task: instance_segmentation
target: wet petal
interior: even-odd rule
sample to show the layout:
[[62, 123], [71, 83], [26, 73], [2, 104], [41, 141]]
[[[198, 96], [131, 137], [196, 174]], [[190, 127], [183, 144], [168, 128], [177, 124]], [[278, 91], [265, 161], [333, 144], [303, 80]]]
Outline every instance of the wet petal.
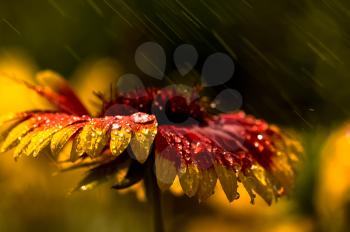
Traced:
[[254, 192], [256, 193], [264, 199], [267, 204], [271, 205], [273, 201], [275, 198], [273, 190], [274, 190], [269, 184], [265, 174], [264, 175], [264, 170], [263, 168], [256, 165], [254, 165], [251, 170], [246, 170], [246, 174], [240, 174], [240, 179], [251, 198], [251, 202], [254, 203], [254, 200], [255, 196]]
[[122, 128], [122, 126], [117, 123], [116, 123], [112, 125], [111, 137], [110, 144], [110, 148], [113, 155], [118, 156], [126, 149], [130, 142], [131, 138], [131, 129], [129, 128]]
[[201, 179], [198, 190], [197, 194], [199, 201], [203, 201], [210, 197], [213, 193], [214, 195], [214, 191], [217, 181], [217, 175], [215, 171], [215, 169], [211, 168], [206, 170], [205, 169], [201, 171]]
[[147, 159], [150, 152], [151, 147], [157, 131], [156, 127], [154, 126], [155, 127], [145, 128], [140, 128], [142, 129], [136, 131], [131, 139], [130, 144], [131, 150], [132, 150], [135, 157], [140, 163], [144, 163]]
[[84, 177], [78, 184], [74, 191], [79, 191], [77, 190], [83, 191], [90, 190], [103, 183], [109, 180], [119, 174], [126, 175], [126, 170], [130, 164], [129, 160], [122, 159], [120, 160], [116, 159], [111, 161], [97, 166], [89, 170], [87, 176]]
[[59, 74], [49, 70], [45, 70], [47, 71], [42, 71], [38, 73], [36, 77], [40, 85], [50, 89], [57, 95], [52, 95], [47, 91], [43, 90], [41, 94], [45, 97], [50, 101], [57, 104], [61, 108], [66, 109], [70, 113], [74, 113], [78, 115], [87, 115], [88, 111], [82, 103], [69, 85], [67, 81], [61, 76]]
[[4, 152], [10, 149], [19, 142], [20, 139], [36, 126], [34, 120], [28, 120], [26, 121], [25, 121], [16, 126], [9, 134], [6, 138], [2, 145], [1, 150], [1, 152]]
[[15, 125], [24, 120], [29, 116], [28, 114], [24, 112], [25, 113], [13, 113], [5, 115], [0, 116], [0, 138], [1, 140], [5, 139], [3, 137], [7, 135], [5, 134], [8, 134], [10, 130], [12, 130]]
[[32, 155], [35, 157], [46, 147], [50, 144], [50, 142], [52, 135], [59, 129], [55, 128], [48, 128], [48, 129], [34, 133], [36, 135], [32, 136], [30, 143], [26, 149], [25, 153], [27, 156]]
[[35, 85], [25, 81], [14, 78], [9, 78], [21, 84], [34, 91], [43, 97], [47, 100], [54, 106], [58, 109], [64, 112], [77, 115], [89, 115], [87, 110], [77, 97], [64, 79], [64, 78], [55, 73], [51, 71], [46, 71], [38, 73], [37, 79], [44, 85]]
[[215, 163], [214, 165], [216, 173], [220, 181], [222, 187], [226, 195], [227, 199], [231, 202], [239, 197], [239, 195], [237, 191], [238, 186], [237, 181], [237, 175], [235, 171], [230, 170], [226, 167], [224, 165]]
[[200, 172], [196, 165], [188, 165], [187, 167], [183, 167], [179, 173], [179, 178], [180, 184], [185, 194], [190, 197], [194, 196], [196, 194], [199, 187], [200, 181]]
[[140, 163], [144, 163], [148, 157], [155, 137], [157, 133], [157, 124], [155, 116], [142, 113], [136, 113], [130, 116], [131, 122], [132, 120], [131, 126], [133, 129], [133, 135], [130, 142], [130, 146], [134, 156]]
[[26, 154], [26, 148], [31, 141], [31, 140], [35, 134], [34, 132], [31, 132], [27, 134], [22, 138], [20, 139], [19, 143], [16, 147], [13, 154], [14, 154], [14, 158], [16, 159], [22, 155], [22, 154]]
[[165, 158], [161, 155], [157, 154], [155, 158], [155, 171], [157, 179], [158, 186], [159, 186], [161, 190], [165, 190], [169, 188], [173, 183], [177, 174], [176, 165], [175, 167], [175, 162], [172, 161]]
[[[16, 157], [22, 154], [37, 156], [43, 150], [50, 145], [50, 149], [54, 157], [57, 157], [60, 152], [67, 142], [72, 138], [73, 144], [71, 152], [71, 160], [75, 160], [86, 154], [93, 158], [99, 156], [110, 148], [110, 153], [116, 156], [122, 153], [130, 143], [133, 154], [139, 162], [144, 162], [147, 158], [151, 148], [157, 129], [157, 122], [154, 116], [142, 113], [138, 113], [130, 116], [107, 116], [103, 118], [90, 118], [86, 116], [79, 117], [77, 116], [59, 113], [52, 113], [39, 112], [35, 113], [30, 113], [27, 120], [18, 123], [10, 131], [2, 145], [2, 152], [6, 151], [18, 145], [15, 153]], [[22, 140], [25, 135], [26, 140]], [[5, 121], [9, 121], [5, 117]]]
[[110, 138], [110, 134], [108, 133], [113, 122], [113, 118], [111, 117], [106, 117], [102, 119], [93, 119], [89, 124], [84, 127], [83, 131], [85, 130], [89, 135], [86, 139], [85, 143], [86, 149], [86, 153], [91, 156], [94, 157], [98, 155], [102, 152]]
[[[298, 157], [303, 150], [298, 142], [290, 138], [275, 127], [242, 113], [221, 114], [207, 121], [207, 126], [174, 126], [164, 125], [159, 127], [156, 139], [156, 159], [160, 168], [162, 165], [174, 168], [179, 179], [184, 192], [189, 196], [197, 195], [201, 201], [212, 194], [212, 187], [218, 178], [229, 202], [239, 198], [237, 190], [237, 182], [241, 181], [254, 202], [255, 193], [260, 196], [269, 204], [282, 195], [289, 191], [293, 184], [296, 173], [295, 166], [298, 162]], [[159, 185], [167, 187], [171, 184], [164, 185], [162, 180], [166, 171], [156, 171]]]
[[55, 133], [52, 137], [50, 147], [53, 155], [54, 155], [55, 158], [63, 148], [65, 145], [69, 140], [77, 131], [83, 127], [84, 123], [77, 123], [79, 124], [74, 124], [64, 128]]

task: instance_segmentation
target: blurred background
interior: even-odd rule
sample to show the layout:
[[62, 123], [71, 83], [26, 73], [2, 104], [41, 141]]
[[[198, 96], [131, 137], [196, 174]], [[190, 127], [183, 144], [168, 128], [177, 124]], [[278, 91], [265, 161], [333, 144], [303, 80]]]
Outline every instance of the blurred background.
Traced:
[[[51, 69], [60, 73], [68, 79], [90, 110], [94, 111], [92, 91], [104, 91], [124, 73], [136, 73], [145, 84], [156, 82], [137, 68], [134, 55], [139, 45], [147, 41], [155, 41], [164, 48], [167, 56], [166, 73], [172, 73], [175, 69], [172, 59], [173, 50], [182, 43], [192, 44], [199, 52], [199, 61], [194, 68], [200, 72], [206, 57], [216, 51], [228, 53], [235, 61], [235, 72], [233, 78], [225, 85], [239, 91], [243, 98], [243, 110], [285, 128], [295, 130], [300, 136], [305, 149], [303, 163], [295, 190], [288, 199], [284, 199], [269, 207], [259, 199], [255, 206], [250, 205], [248, 197], [242, 193], [241, 199], [229, 204], [221, 190], [207, 202], [199, 204], [196, 200], [167, 193], [164, 197], [164, 214], [167, 231], [347, 231], [350, 225], [350, 126], [347, 122], [350, 118], [350, 2], [346, 0], [219, 0], [215, 1], [203, 0], [34, 0], [22, 1], [0, 1], [0, 113], [47, 107], [47, 103], [24, 88], [3, 77], [12, 76], [32, 82], [36, 72], [45, 69]], [[0, 231], [152, 231], [150, 210], [139, 190], [121, 194], [105, 185], [91, 191], [66, 195], [82, 175], [83, 171], [54, 175], [55, 167], [45, 156], [38, 160], [24, 159], [15, 162], [10, 155], [0, 155]]]

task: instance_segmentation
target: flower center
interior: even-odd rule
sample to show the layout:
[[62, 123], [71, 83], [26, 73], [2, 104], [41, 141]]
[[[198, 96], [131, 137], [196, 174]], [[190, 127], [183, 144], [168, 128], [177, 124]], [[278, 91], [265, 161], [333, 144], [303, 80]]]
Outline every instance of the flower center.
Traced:
[[155, 89], [157, 88], [148, 88], [144, 90], [137, 90], [117, 95], [114, 100], [106, 103], [105, 104], [101, 115], [113, 116], [114, 115], [129, 115], [138, 112], [142, 112], [156, 115], [159, 124], [180, 124], [185, 125], [198, 124], [202, 124], [207, 115], [206, 108], [197, 93], [193, 93], [185, 92], [175, 88]]

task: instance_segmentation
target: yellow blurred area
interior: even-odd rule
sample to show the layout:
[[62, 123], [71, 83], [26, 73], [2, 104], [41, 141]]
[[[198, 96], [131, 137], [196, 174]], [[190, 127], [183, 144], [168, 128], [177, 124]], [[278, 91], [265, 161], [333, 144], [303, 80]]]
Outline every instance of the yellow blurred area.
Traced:
[[[197, 232], [221, 232], [248, 231], [271, 232], [310, 232], [315, 230], [315, 224], [311, 219], [292, 213], [295, 206], [293, 202], [287, 199], [280, 199], [277, 204], [273, 204], [272, 206], [268, 206], [261, 197], [257, 196], [255, 199], [255, 204], [250, 204], [250, 197], [242, 185], [239, 185], [238, 191], [240, 194], [240, 198], [231, 203], [227, 200], [226, 196], [219, 183], [218, 183], [215, 190], [215, 194], [210, 197], [207, 201], [200, 204], [208, 205], [213, 210], [212, 214], [196, 217], [188, 224], [186, 231]], [[179, 183], [175, 182], [175, 186], [171, 186], [171, 191], [176, 193], [176, 195], [181, 195], [181, 191]]]
[[339, 231], [347, 225], [349, 225], [349, 217], [350, 217], [348, 209], [350, 202], [350, 122], [349, 122], [329, 136], [321, 154], [321, 160], [316, 204], [325, 228], [329, 227], [330, 223], [333, 226], [332, 231]]
[[7, 48], [9, 49], [4, 49], [0, 50], [0, 69], [2, 74], [7, 75], [21, 79], [29, 81], [32, 80], [32, 79], [34, 75], [37, 70], [37, 67], [32, 59], [22, 51], [18, 49], [14, 48]]
[[11, 112], [16, 112], [20, 111], [47, 108], [48, 106], [47, 102], [31, 90], [24, 86], [11, 79], [12, 78], [23, 80], [30, 82], [34, 82], [34, 77], [38, 69], [33, 60], [27, 56], [24, 52], [17, 49], [4, 49], [0, 51], [0, 113], [5, 114]]
[[116, 191], [111, 190], [106, 184], [92, 191], [78, 192], [68, 195], [71, 190], [84, 175], [85, 170], [75, 171], [67, 173], [62, 173], [58, 175], [52, 175], [57, 170], [47, 157], [43, 157], [36, 159], [24, 157], [15, 162], [11, 154], [2, 154], [0, 157], [0, 190], [1, 194], [0, 209], [0, 231], [92, 231], [124, 231], [132, 225], [136, 231], [143, 231], [143, 227], [151, 228], [151, 224], [146, 222], [152, 220], [148, 217], [143, 217], [146, 219], [135, 222], [131, 222], [135, 218], [141, 218], [144, 213], [143, 209], [144, 204], [139, 203], [134, 194], [120, 194]]
[[[67, 195], [85, 174], [85, 169], [57, 175], [53, 175], [58, 169], [49, 157], [40, 157], [35, 159], [26, 157], [14, 161], [11, 151], [0, 155], [0, 190], [1, 194], [0, 209], [0, 231], [75, 231], [79, 230], [90, 231], [125, 231], [130, 225], [134, 217], [140, 218], [143, 214], [141, 207], [145, 207], [137, 199], [144, 199], [143, 191], [133, 191], [126, 194], [120, 194], [107, 187], [102, 187], [92, 191]], [[26, 81], [30, 83], [36, 83], [35, 77], [39, 70], [34, 61], [22, 51], [15, 49], [0, 50], [0, 114], [37, 109], [50, 109], [48, 102], [36, 93], [13, 79]], [[92, 90], [104, 91], [118, 74], [115, 70], [114, 61], [108, 60], [103, 60], [83, 65], [74, 76], [75, 87], [85, 103], [90, 103], [88, 99], [92, 99]], [[135, 229], [141, 231], [144, 226], [151, 228], [150, 219], [146, 217], [146, 222], [133, 223]], [[135, 188], [140, 190], [140, 185]]]
[[116, 60], [107, 58], [103, 59], [91, 60], [84, 63], [79, 67], [73, 75], [71, 81], [73, 88], [80, 98], [84, 104], [92, 114], [96, 114], [100, 110], [99, 106], [101, 102], [92, 94], [95, 92], [100, 92], [106, 94], [106, 97], [110, 97], [110, 91], [111, 85], [114, 85], [122, 73], [122, 68]]
[[299, 232], [314, 231], [313, 221], [301, 217], [297, 218], [290, 217], [278, 218], [280, 217], [270, 218], [263, 217], [261, 218], [256, 217], [242, 218], [237, 218], [233, 219], [232, 217], [222, 216], [219, 217], [216, 216], [212, 217], [204, 217], [193, 221], [188, 230], [192, 232], [236, 232], [247, 231], [270, 232]]
[[[39, 70], [34, 61], [22, 51], [17, 49], [4, 49], [0, 51], [0, 99], [2, 99], [0, 105], [0, 113], [5, 114], [11, 112], [16, 112], [37, 109], [46, 109], [51, 108], [47, 101], [38, 95], [33, 91], [13, 80], [13, 79], [24, 80], [30, 83], [36, 83], [35, 77]], [[94, 96], [93, 92], [98, 92], [105, 93], [107, 98], [109, 97], [110, 89], [111, 85], [115, 84], [122, 70], [118, 62], [112, 59], [104, 58], [106, 59], [97, 59], [84, 62], [74, 73], [70, 82], [73, 88], [81, 100], [91, 113], [96, 114], [100, 109], [101, 102]]]

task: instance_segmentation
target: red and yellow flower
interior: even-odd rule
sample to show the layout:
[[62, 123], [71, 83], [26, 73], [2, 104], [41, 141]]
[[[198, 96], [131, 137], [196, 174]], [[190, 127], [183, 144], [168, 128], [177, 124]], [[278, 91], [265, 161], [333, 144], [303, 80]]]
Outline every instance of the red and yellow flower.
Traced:
[[[164, 190], [172, 185], [177, 176], [184, 192], [188, 197], [196, 196], [201, 200], [205, 200], [214, 193], [218, 179], [228, 199], [232, 201], [238, 198], [237, 185], [241, 181], [253, 201], [257, 193], [269, 204], [289, 191], [295, 178], [298, 155], [302, 150], [298, 142], [290, 138], [278, 128], [240, 112], [211, 115], [203, 98], [197, 98], [198, 93], [183, 93], [179, 88], [167, 88], [163, 89], [151, 88], [116, 94], [112, 93], [110, 98], [106, 99], [103, 95], [98, 95], [103, 103], [101, 111], [93, 118], [64, 79], [51, 72], [45, 72], [38, 76], [39, 86], [20, 81], [45, 98], [58, 110], [54, 111], [31, 111], [11, 114], [1, 117], [2, 153], [13, 148], [15, 158], [25, 155], [35, 157], [42, 153], [52, 156], [61, 164], [71, 163], [68, 169], [79, 167], [93, 167], [88, 175], [78, 186], [83, 190], [94, 186], [102, 179], [123, 174], [114, 187], [120, 189], [133, 185], [144, 178], [144, 163], [148, 160], [154, 161], [155, 173], [159, 187]], [[163, 117], [178, 118], [191, 118], [183, 123], [173, 123]], [[72, 146], [69, 156], [61, 150], [71, 142]]]

